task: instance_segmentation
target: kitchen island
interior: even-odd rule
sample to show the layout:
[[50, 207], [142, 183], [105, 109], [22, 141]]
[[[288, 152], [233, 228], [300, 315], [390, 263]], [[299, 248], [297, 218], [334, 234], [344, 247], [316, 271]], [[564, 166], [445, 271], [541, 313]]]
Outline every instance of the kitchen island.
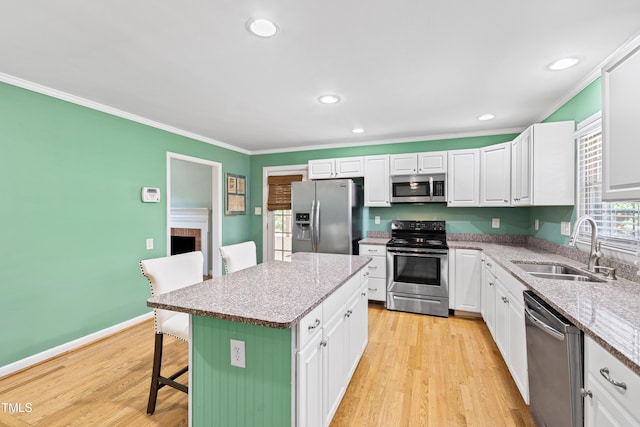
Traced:
[[[189, 380], [189, 419], [192, 426], [226, 425], [261, 425], [265, 426], [308, 425], [312, 420], [319, 425], [327, 425], [340, 402], [349, 380], [367, 344], [367, 273], [363, 269], [372, 259], [367, 257], [327, 254], [293, 253], [290, 262], [271, 261], [221, 277], [212, 279], [169, 293], [152, 297], [146, 302], [149, 307], [190, 313]], [[244, 367], [232, 366], [231, 340], [241, 341], [244, 346]]]

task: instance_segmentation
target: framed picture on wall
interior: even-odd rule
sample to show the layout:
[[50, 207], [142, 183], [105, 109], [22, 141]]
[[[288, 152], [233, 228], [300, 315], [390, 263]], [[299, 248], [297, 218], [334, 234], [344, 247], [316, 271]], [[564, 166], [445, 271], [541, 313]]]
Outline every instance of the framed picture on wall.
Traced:
[[246, 215], [246, 176], [227, 173], [225, 175], [225, 196], [226, 202], [225, 211], [225, 215]]

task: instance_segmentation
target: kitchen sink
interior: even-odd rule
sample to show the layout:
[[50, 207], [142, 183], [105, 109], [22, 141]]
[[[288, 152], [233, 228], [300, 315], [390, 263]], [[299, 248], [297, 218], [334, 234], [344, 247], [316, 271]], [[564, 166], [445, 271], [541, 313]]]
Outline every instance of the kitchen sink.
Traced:
[[606, 281], [594, 277], [574, 268], [563, 265], [551, 264], [538, 264], [519, 262], [515, 262], [518, 266], [530, 274], [536, 277], [548, 279], [573, 281], [588, 282], [604, 282]]

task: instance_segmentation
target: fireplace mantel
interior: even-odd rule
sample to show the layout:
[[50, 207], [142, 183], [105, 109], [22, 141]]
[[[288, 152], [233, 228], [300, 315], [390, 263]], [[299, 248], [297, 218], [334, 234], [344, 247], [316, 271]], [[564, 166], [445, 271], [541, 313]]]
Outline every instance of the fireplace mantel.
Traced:
[[209, 256], [209, 240], [208, 235], [209, 231], [210, 213], [210, 208], [171, 208], [170, 213], [170, 228], [200, 229], [201, 248], [204, 258], [203, 275], [208, 275], [209, 267], [208, 268]]

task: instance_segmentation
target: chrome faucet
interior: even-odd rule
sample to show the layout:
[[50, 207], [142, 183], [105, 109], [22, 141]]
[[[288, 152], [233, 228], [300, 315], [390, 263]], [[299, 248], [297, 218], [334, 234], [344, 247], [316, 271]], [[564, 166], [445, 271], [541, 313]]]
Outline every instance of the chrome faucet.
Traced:
[[584, 215], [576, 220], [573, 231], [570, 237], [568, 245], [571, 246], [575, 246], [580, 225], [586, 220], [591, 226], [591, 247], [587, 269], [591, 272], [596, 272], [596, 267], [600, 263], [598, 262], [602, 255], [600, 251], [600, 245], [597, 240], [597, 236], [598, 230], [597, 225], [594, 219], [588, 215]]

